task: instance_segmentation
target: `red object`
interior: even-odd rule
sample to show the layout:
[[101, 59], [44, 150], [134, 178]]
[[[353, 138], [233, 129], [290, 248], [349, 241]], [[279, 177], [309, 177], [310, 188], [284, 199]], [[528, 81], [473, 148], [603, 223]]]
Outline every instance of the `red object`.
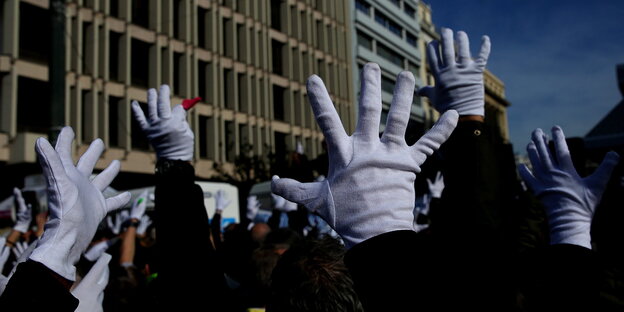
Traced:
[[182, 105], [184, 109], [188, 111], [190, 109], [203, 99], [200, 97], [195, 97], [197, 98], [190, 99], [186, 99], [182, 101]]

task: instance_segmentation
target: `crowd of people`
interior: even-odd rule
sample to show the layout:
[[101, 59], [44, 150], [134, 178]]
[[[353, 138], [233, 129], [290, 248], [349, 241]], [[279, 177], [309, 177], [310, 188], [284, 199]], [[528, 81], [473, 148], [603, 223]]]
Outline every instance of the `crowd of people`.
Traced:
[[[501, 156], [503, 149], [485, 126], [483, 73], [490, 53], [490, 39], [484, 35], [476, 58], [471, 55], [467, 33], [441, 29], [441, 40], [427, 44], [428, 61], [436, 84], [416, 90], [412, 72], [399, 73], [384, 133], [378, 133], [381, 115], [381, 70], [372, 62], [362, 68], [357, 125], [355, 133], [347, 134], [320, 76], [312, 75], [306, 83], [309, 101], [327, 145], [327, 169], [321, 176], [273, 176], [271, 218], [257, 218], [261, 205], [255, 196], [248, 196], [245, 215], [239, 222], [220, 227], [223, 209], [237, 209], [222, 191], [215, 193], [215, 215], [208, 217], [201, 188], [195, 184], [193, 161], [195, 136], [185, 118], [194, 103], [171, 106], [168, 85], [147, 91], [147, 113], [134, 101], [132, 105], [133, 115], [156, 153], [154, 212], [146, 212], [147, 192], [133, 198], [126, 192], [105, 199], [103, 192], [120, 170], [118, 160], [91, 179], [94, 167], [105, 147], [97, 138], [76, 163], [72, 158], [73, 129], [64, 127], [54, 147], [44, 138], [38, 138], [35, 148], [47, 185], [48, 214], [33, 214], [18, 188], [14, 192], [18, 209], [16, 221], [6, 237], [0, 239], [0, 309], [4, 311], [263, 311], [419, 311], [436, 310], [549, 311], [587, 308], [616, 309], [624, 303], [601, 296], [606, 280], [599, 270], [597, 251], [593, 250], [591, 229], [593, 217], [620, 157], [612, 151], [592, 174], [581, 178], [573, 162], [561, 127], [552, 127], [552, 140], [540, 129], [533, 131], [527, 150], [531, 166], [519, 166], [520, 181], [512, 158]], [[441, 116], [434, 126], [411, 145], [405, 139], [414, 94], [428, 97]], [[132, 208], [117, 211], [132, 199]]]

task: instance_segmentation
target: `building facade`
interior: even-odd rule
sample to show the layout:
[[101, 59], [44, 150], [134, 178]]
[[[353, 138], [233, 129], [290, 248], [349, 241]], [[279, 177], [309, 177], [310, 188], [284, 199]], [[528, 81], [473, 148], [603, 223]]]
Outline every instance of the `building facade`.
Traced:
[[60, 1], [61, 7], [55, 4], [57, 0], [2, 0], [0, 23], [3, 36], [0, 48], [0, 170], [13, 164], [35, 164], [34, 142], [38, 137], [45, 136], [60, 125], [52, 123], [50, 99], [53, 90], [50, 81], [51, 29], [39, 26], [51, 19], [52, 10], [61, 10], [65, 22], [64, 41], [64, 97], [61, 107], [62, 124], [71, 125], [76, 133], [75, 158], [83, 153], [93, 139], [102, 137], [107, 148], [96, 168], [102, 169], [114, 159], [122, 161], [122, 173], [153, 174], [155, 155], [131, 115], [130, 102], [136, 100], [145, 108], [147, 88], [170, 84], [173, 104], [198, 96], [204, 99], [189, 112], [188, 120], [195, 134], [195, 165], [198, 176], [208, 178], [214, 174], [213, 164], [220, 163], [231, 169], [236, 155], [248, 152], [258, 155], [274, 152], [279, 155], [295, 149], [296, 142], [301, 142], [308, 157], [313, 158], [321, 151], [322, 134], [317, 126], [306, 96], [305, 81], [313, 72], [321, 76], [347, 129], [354, 128], [353, 90], [350, 80], [352, 76], [350, 6], [349, 1], [307, 0], [131, 0], [88, 0]]
[[[418, 46], [421, 35], [419, 23], [418, 4], [417, 0], [394, 0], [386, 1], [354, 0], [354, 5], [352, 9], [353, 63], [354, 98], [357, 100], [360, 90], [360, 73], [363, 66], [369, 62], [378, 63], [381, 69], [382, 99], [382, 117], [380, 131], [384, 130], [396, 80], [396, 76], [402, 71], [408, 70], [414, 74], [417, 88], [424, 85], [419, 74], [423, 65], [422, 58], [422, 53]], [[422, 134], [423, 128], [426, 118], [419, 97], [415, 96], [413, 101], [408, 132]]]

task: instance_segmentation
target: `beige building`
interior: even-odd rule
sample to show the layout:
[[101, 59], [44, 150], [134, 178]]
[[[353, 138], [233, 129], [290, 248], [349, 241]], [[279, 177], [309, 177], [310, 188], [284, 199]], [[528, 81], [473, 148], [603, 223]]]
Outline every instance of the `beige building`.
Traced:
[[[165, 83], [171, 85], [173, 105], [197, 96], [204, 98], [190, 113], [188, 119], [196, 136], [195, 165], [200, 178], [212, 176], [214, 162], [224, 163], [231, 168], [234, 158], [251, 143], [254, 154], [264, 155], [270, 151], [278, 154], [293, 150], [297, 141], [302, 141], [308, 157], [313, 158], [321, 151], [322, 134], [318, 128], [306, 97], [305, 81], [313, 72], [322, 77], [348, 132], [355, 127], [353, 101], [349, 16], [350, 1], [296, 0], [74, 0], [65, 2], [65, 76], [64, 123], [73, 127], [76, 133], [76, 159], [94, 138], [102, 138], [108, 148], [96, 168], [103, 168], [114, 159], [119, 159], [125, 173], [152, 173], [156, 158], [131, 116], [130, 104], [133, 99], [145, 104], [147, 89]], [[0, 17], [2, 36], [0, 51], [0, 167], [35, 162], [34, 143], [36, 139], [49, 133], [52, 126], [50, 119], [50, 90], [48, 60], [51, 30], [39, 26], [49, 21], [52, 0], [4, 0]]]
[[[498, 135], [505, 143], [509, 143], [509, 133], [507, 115], [507, 109], [511, 104], [505, 98], [505, 87], [503, 82], [486, 68], [484, 75], [485, 101], [485, 121], [492, 134]], [[420, 68], [420, 79], [428, 85], [434, 85], [435, 81], [426, 60], [426, 44], [432, 40], [439, 40], [440, 36], [437, 32], [431, 16], [431, 7], [423, 1], [419, 1], [418, 10], [418, 19], [420, 23], [421, 36], [422, 40], [419, 40], [419, 48], [423, 57], [425, 65]], [[422, 103], [426, 118], [426, 126], [431, 126], [439, 117], [439, 113], [431, 106], [430, 102], [427, 98], [423, 98]]]

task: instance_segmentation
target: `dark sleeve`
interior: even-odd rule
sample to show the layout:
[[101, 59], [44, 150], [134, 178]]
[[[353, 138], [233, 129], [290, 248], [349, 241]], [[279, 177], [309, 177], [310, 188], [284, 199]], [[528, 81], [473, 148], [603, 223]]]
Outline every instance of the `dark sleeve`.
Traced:
[[211, 226], [212, 238], [216, 249], [219, 249], [223, 243], [221, 239], [221, 230], [222, 217], [220, 213], [215, 213], [212, 218], [210, 226]]
[[182, 161], [158, 160], [156, 175], [155, 201], [157, 241], [156, 242], [158, 257], [160, 299], [168, 305], [187, 308], [193, 311], [192, 307], [207, 306], [216, 307], [217, 311], [227, 302], [226, 295], [227, 291], [222, 268], [210, 240], [210, 227], [206, 210], [203, 201], [203, 193], [200, 187], [194, 183], [195, 176], [193, 167], [190, 163]]
[[272, 213], [267, 222], [267, 225], [273, 230], [275, 230], [279, 228], [281, 219], [281, 216], [283, 212], [277, 209], [273, 209], [272, 212]]
[[74, 311], [78, 307], [79, 301], [70, 293], [69, 288], [72, 282], [65, 279], [52, 271], [42, 264], [31, 260], [29, 260], [18, 265], [17, 270], [11, 278], [4, 292], [0, 298], [0, 308], [4, 311], [46, 311], [50, 310], [59, 311]]
[[531, 280], [527, 282], [524, 291], [526, 299], [526, 308], [530, 311], [562, 311], [591, 310], [598, 306], [600, 293], [599, 274], [596, 256], [592, 250], [579, 246], [567, 244], [560, 244], [550, 246], [535, 253], [527, 262], [532, 264], [526, 275]]
[[425, 245], [418, 234], [412, 231], [394, 231], [377, 236], [354, 246], [345, 254], [345, 261], [354, 282], [355, 289], [366, 311], [413, 311], [426, 305], [420, 299], [427, 298], [425, 292], [429, 286], [423, 287], [426, 283], [421, 282], [419, 267], [427, 267], [424, 262], [427, 254]]

